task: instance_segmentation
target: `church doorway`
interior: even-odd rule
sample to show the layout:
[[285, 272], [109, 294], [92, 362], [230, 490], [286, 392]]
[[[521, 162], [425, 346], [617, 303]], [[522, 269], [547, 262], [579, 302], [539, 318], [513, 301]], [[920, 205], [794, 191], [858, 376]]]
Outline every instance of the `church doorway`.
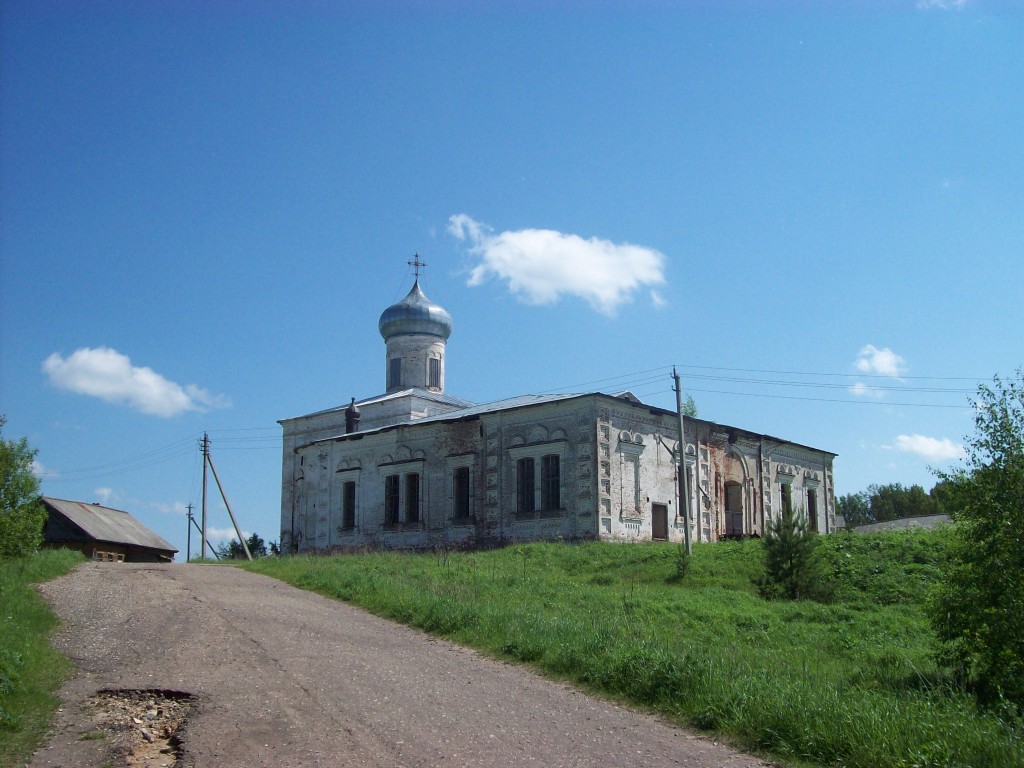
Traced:
[[742, 486], [735, 482], [726, 482], [725, 487], [725, 536], [730, 537], [739, 537], [744, 533], [743, 526]]
[[668, 540], [668, 510], [666, 505], [656, 503], [652, 505], [652, 540]]

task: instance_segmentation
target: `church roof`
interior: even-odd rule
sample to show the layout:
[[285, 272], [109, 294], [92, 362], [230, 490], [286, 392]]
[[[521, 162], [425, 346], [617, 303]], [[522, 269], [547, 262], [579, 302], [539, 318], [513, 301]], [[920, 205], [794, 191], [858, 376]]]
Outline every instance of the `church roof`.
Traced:
[[447, 340], [452, 330], [452, 318], [444, 308], [432, 302], [421, 289], [417, 279], [409, 293], [400, 301], [387, 308], [381, 315], [378, 326], [381, 336], [386, 340], [395, 336], [406, 335], [430, 335]]
[[[416, 426], [433, 423], [453, 422], [476, 417], [486, 414], [547, 403], [585, 397], [598, 393], [574, 393], [567, 394], [525, 395], [483, 404], [473, 404], [463, 400], [466, 406], [430, 416], [419, 417], [411, 421], [403, 421], [392, 424], [385, 424], [355, 433], [361, 436], [374, 433], [387, 431], [402, 426]], [[349, 435], [338, 435], [314, 440], [310, 444], [335, 441]], [[376, 398], [358, 404], [377, 401]], [[394, 395], [408, 394], [408, 391], [404, 393], [394, 393]], [[438, 393], [429, 393], [436, 398]]]
[[[448, 394], [416, 387], [373, 396], [355, 401], [354, 405], [361, 410], [366, 406], [373, 405], [412, 396], [423, 400], [432, 401], [457, 410], [476, 405], [471, 401]], [[285, 423], [335, 412], [343, 412], [350, 408], [349, 403], [329, 408], [295, 417], [279, 420], [278, 423]]]

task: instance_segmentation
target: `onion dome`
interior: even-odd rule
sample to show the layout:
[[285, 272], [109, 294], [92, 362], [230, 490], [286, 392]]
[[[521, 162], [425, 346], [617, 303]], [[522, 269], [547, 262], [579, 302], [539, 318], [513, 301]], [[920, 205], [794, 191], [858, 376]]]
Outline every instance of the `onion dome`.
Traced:
[[395, 336], [408, 335], [431, 335], [447, 341], [452, 329], [452, 318], [445, 309], [429, 300], [420, 287], [417, 280], [406, 297], [386, 309], [382, 314], [379, 321], [379, 332], [385, 341]]

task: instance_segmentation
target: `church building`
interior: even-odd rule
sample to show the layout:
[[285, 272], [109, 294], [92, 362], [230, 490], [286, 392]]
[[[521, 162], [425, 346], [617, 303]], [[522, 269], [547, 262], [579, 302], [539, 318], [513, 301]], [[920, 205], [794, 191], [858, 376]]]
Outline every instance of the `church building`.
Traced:
[[283, 551], [309, 553], [365, 547], [392, 548], [473, 547], [537, 540], [682, 541], [687, 524], [694, 542], [763, 535], [765, 522], [779, 515], [786, 501], [806, 516], [812, 529], [826, 534], [835, 528], [833, 453], [747, 430], [695, 418], [685, 418], [684, 465], [689, 480], [689, 509], [682, 509], [678, 493], [679, 423], [676, 412], [645, 404], [630, 393], [588, 393], [522, 396], [479, 405], [446, 393], [445, 353], [453, 322], [449, 313], [424, 295], [418, 277], [407, 296], [384, 311], [378, 325], [385, 344], [385, 393], [319, 412], [283, 420], [281, 542]]

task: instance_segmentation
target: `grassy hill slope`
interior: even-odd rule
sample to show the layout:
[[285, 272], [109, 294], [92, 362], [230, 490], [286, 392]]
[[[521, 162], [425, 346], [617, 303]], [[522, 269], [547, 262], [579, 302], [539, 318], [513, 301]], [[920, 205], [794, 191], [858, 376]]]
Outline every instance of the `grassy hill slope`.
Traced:
[[530, 544], [486, 552], [378, 553], [332, 557], [264, 558], [247, 567], [508, 659], [529, 663], [545, 672], [655, 710], [672, 719], [730, 736], [735, 742], [801, 763], [871, 768], [894, 766], [1024, 766], [1020, 724], [979, 710], [932, 662], [933, 635], [921, 609], [943, 566], [946, 533], [937, 530], [825, 537], [822, 546], [835, 597], [831, 604], [762, 601], [751, 581], [762, 570], [759, 541], [695, 545], [690, 571], [682, 585], [672, 582], [679, 550], [674, 544]]

